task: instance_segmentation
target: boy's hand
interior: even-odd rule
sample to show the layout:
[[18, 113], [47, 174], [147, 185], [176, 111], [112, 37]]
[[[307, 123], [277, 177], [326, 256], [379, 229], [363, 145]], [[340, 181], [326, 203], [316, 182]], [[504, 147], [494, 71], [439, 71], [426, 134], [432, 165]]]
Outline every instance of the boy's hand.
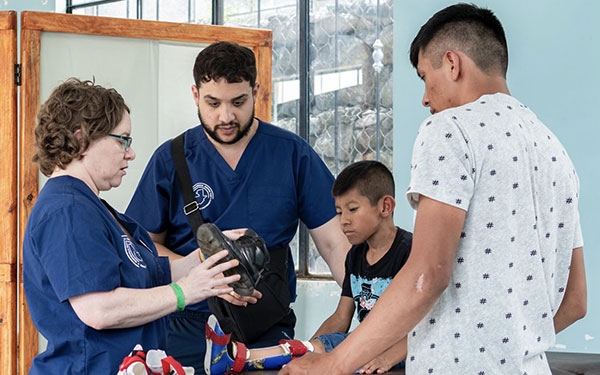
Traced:
[[381, 374], [386, 372], [390, 370], [393, 365], [385, 358], [385, 356], [380, 355], [370, 361], [362, 367], [359, 371], [360, 374]]

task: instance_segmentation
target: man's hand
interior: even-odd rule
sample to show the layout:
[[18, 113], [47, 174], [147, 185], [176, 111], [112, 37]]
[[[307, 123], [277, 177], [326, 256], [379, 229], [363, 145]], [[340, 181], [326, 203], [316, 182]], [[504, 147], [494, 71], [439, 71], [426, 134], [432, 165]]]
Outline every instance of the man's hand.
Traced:
[[223, 231], [223, 234], [229, 238], [230, 240], [234, 241], [238, 239], [243, 235], [244, 235], [248, 228], [242, 228], [238, 229], [234, 229], [228, 230]]
[[262, 298], [262, 294], [256, 288], [251, 296], [242, 296], [237, 293], [233, 291], [227, 294], [223, 294], [219, 295], [219, 297], [234, 305], [246, 307], [248, 303], [253, 304], [257, 303], [258, 299]]
[[343, 375], [335, 366], [330, 359], [330, 353], [316, 354], [318, 353], [307, 353], [307, 354], [288, 363], [279, 371], [278, 375], [321, 375], [325, 374], [332, 375]]
[[386, 372], [390, 370], [392, 366], [387, 360], [384, 356], [380, 355], [370, 361], [362, 367], [359, 371], [360, 374], [381, 374]]

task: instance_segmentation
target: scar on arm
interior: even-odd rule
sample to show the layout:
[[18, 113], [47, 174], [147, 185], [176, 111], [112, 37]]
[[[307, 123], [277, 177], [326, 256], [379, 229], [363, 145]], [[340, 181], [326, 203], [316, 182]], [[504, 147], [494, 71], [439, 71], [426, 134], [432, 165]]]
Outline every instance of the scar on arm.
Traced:
[[424, 274], [421, 274], [418, 278], [416, 282], [416, 288], [417, 292], [421, 293], [423, 289], [424, 279]]

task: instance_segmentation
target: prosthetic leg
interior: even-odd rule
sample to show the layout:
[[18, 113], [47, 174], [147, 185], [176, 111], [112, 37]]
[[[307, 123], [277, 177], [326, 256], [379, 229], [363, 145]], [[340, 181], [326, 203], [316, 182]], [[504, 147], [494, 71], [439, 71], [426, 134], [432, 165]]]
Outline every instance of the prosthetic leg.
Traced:
[[119, 367], [119, 371], [116, 375], [194, 375], [194, 367], [184, 367], [176, 360], [172, 357], [167, 355], [163, 350], [152, 350], [144, 351], [141, 345], [137, 344], [129, 355], [125, 357]]
[[125, 357], [119, 367], [119, 371], [117, 375], [145, 375], [150, 374], [150, 370], [146, 364], [146, 353], [143, 349], [141, 345], [137, 344], [129, 355]]
[[240, 280], [231, 284], [235, 292], [246, 297], [252, 295], [253, 291], [270, 259], [270, 254], [265, 245], [264, 241], [251, 229], [247, 230], [244, 235], [234, 241], [231, 240], [224, 235], [218, 227], [211, 223], [205, 223], [200, 226], [196, 232], [196, 241], [201, 250], [202, 254], [205, 258], [210, 256], [224, 249], [229, 251], [229, 255], [220, 262], [225, 262], [235, 258], [239, 261], [239, 265], [232, 269], [224, 272], [225, 276], [236, 274], [241, 276]]
[[[270, 356], [256, 359], [250, 359], [250, 353], [244, 344], [230, 340], [230, 334], [225, 334], [221, 329], [215, 316], [211, 314], [206, 326], [206, 351], [204, 367], [207, 374], [222, 374], [239, 373], [243, 371], [277, 369], [286, 364], [293, 359], [313, 351], [312, 345], [308, 342], [304, 342], [299, 340], [281, 340], [278, 350], [281, 353]], [[272, 347], [273, 350], [278, 347]]]

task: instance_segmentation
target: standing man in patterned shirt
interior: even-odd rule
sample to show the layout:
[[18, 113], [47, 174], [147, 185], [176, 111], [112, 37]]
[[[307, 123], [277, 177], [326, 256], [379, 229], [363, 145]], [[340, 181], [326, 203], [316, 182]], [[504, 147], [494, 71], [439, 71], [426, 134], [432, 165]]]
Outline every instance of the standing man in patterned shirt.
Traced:
[[551, 374], [544, 352], [555, 343], [555, 334], [585, 315], [587, 302], [582, 239], [578, 213], [579, 181], [572, 162], [556, 137], [531, 110], [510, 95], [505, 78], [508, 58], [505, 34], [499, 21], [491, 11], [466, 4], [458, 4], [439, 11], [421, 28], [411, 45], [411, 62], [426, 85], [422, 104], [430, 108], [431, 116], [423, 122], [414, 146], [408, 200], [417, 211], [411, 256], [362, 324], [335, 350], [323, 356], [307, 356], [291, 363], [282, 370], [282, 374], [343, 374], [354, 370], [404, 337], [408, 336], [407, 374]]

